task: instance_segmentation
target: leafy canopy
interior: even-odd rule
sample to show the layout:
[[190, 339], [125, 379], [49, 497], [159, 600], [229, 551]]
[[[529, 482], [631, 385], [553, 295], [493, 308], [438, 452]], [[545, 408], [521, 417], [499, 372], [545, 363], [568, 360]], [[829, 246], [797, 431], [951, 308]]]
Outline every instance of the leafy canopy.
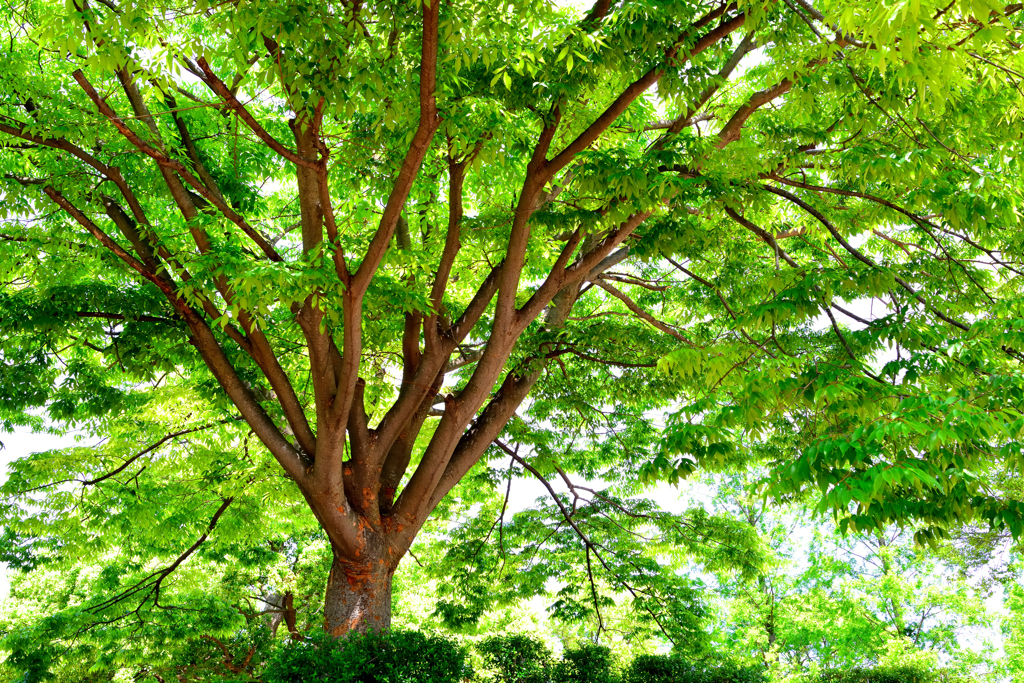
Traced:
[[[481, 462], [516, 451], [545, 481], [569, 473], [621, 487], [592, 505], [597, 516], [642, 491], [642, 482], [683, 478], [697, 467], [769, 466], [762, 493], [782, 500], [812, 494], [851, 531], [912, 523], [925, 543], [959, 523], [981, 521], [1018, 536], [1024, 529], [1022, 501], [989, 483], [1021, 467], [1021, 333], [1021, 7], [977, 2], [598, 2], [586, 12], [537, 1], [506, 3], [59, 3], [34, 0], [0, 18], [10, 49], [0, 67], [0, 270], [0, 414], [6, 426], [81, 430], [103, 444], [39, 454], [15, 463], [3, 491], [5, 542], [21, 565], [67, 571], [78, 561], [110, 566], [49, 628], [51, 641], [102, 622], [142, 621], [156, 632], [187, 624], [160, 601], [198, 556], [261, 570], [303, 557], [315, 545], [324, 563], [387, 555], [396, 566], [432, 513]], [[749, 563], [748, 545], [731, 554], [700, 553], [707, 562]], [[671, 538], [677, 522], [630, 503]], [[715, 539], [733, 533], [728, 524], [696, 519]], [[564, 597], [566, 613], [585, 609], [586, 591]], [[218, 595], [197, 576], [187, 595]], [[110, 657], [127, 632], [110, 625]], [[628, 542], [623, 557], [655, 561]], [[539, 520], [524, 519], [515, 533], [532, 534]], [[548, 512], [568, 517], [567, 498]]]

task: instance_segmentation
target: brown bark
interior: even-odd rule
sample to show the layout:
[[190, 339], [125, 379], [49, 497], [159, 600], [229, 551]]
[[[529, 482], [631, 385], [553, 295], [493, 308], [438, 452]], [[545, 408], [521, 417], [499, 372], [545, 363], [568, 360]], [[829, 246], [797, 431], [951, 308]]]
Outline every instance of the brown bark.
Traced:
[[398, 561], [389, 545], [379, 536], [375, 535], [358, 560], [353, 560], [341, 553], [335, 553], [326, 591], [324, 610], [324, 630], [336, 637], [352, 632], [382, 631], [390, 628], [391, 614], [392, 580]]

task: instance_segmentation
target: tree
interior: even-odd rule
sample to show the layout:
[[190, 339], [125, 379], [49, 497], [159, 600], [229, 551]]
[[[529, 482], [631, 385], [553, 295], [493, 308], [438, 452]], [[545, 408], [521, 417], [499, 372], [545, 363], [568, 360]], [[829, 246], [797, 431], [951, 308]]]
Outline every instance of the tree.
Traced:
[[977, 651], [982, 642], [977, 636], [992, 625], [993, 617], [984, 607], [985, 592], [973, 587], [980, 575], [963, 576], [941, 558], [947, 553], [914, 546], [908, 533], [893, 530], [883, 533], [841, 536], [833, 524], [807, 524], [808, 510], [801, 505], [779, 508], [745, 492], [741, 477], [718, 481], [716, 507], [730, 509], [754, 526], [774, 551], [775, 557], [754, 581], [723, 576], [717, 592], [725, 600], [722, 633], [716, 634], [717, 650], [743, 655], [771, 666], [778, 676], [799, 676], [814, 668], [826, 671], [878, 666], [902, 653], [909, 662], [916, 654], [932, 660], [925, 670], [937, 670], [940, 654], [945, 672], [958, 671], [971, 681], [992, 674], [995, 662]]
[[1006, 641], [1004, 646], [1005, 656], [1002, 673], [1009, 676], [1015, 683], [1024, 677], [1024, 653], [1021, 646], [1023, 629], [1021, 616], [1024, 605], [1024, 591], [1019, 583], [1009, 587], [1005, 603], [1009, 614], [1002, 625]]
[[[664, 355], [674, 393], [697, 399], [690, 413], [721, 423], [679, 420], [669, 444], [684, 460], [651, 459], [649, 476], [678, 476], [697, 459], [727, 455], [728, 427], [763, 433], [769, 419], [810, 419], [824, 444], [807, 448], [789, 482], [835, 485], [838, 471], [873, 472], [874, 495], [911, 503], [886, 509], [879, 519], [940, 521], [969, 515], [964, 500], [977, 490], [961, 476], [992, 451], [1015, 458], [1019, 392], [1016, 271], [1019, 5], [837, 2], [598, 2], [586, 12], [539, 3], [152, 3], [29, 2], [3, 19], [12, 50], [3, 65], [4, 312], [4, 386], [6, 424], [39, 423], [39, 407], [60, 424], [122, 433], [149, 401], [174, 390], [212, 418], [137, 449], [138, 458], [201, 428], [233, 435], [236, 453], [261, 444], [284, 470], [330, 541], [332, 565], [324, 606], [325, 627], [335, 635], [389, 625], [391, 576], [430, 514], [477, 462], [520, 410], [531, 412], [536, 431], [570, 410], [576, 381], [605, 405], [615, 401], [615, 374], [642, 370]], [[912, 400], [924, 417], [871, 432], [872, 445], [858, 461], [815, 459], [884, 411]], [[205, 480], [208, 516], [201, 535], [140, 598], [157, 606], [161, 583], [232, 514], [233, 496]], [[61, 464], [83, 488], [140, 465], [101, 458]], [[52, 473], [26, 467], [8, 492], [11, 518], [33, 517], [18, 503]], [[969, 506], [1018, 531], [1021, 507], [985, 498]], [[870, 523], [869, 504], [845, 484], [833, 488], [829, 504], [864, 503], [857, 524]], [[934, 398], [936, 374], [952, 374], [962, 391], [955, 405]], [[880, 345], [895, 340], [907, 354], [879, 371], [870, 364]], [[874, 457], [902, 439], [896, 459], [939, 460], [934, 467], [876, 463]], [[886, 315], [867, 320], [847, 307], [868, 296], [884, 300]], [[944, 416], [967, 415], [941, 429], [899, 430]], [[844, 330], [833, 310], [866, 327]], [[822, 313], [830, 323], [820, 330], [804, 324]], [[964, 492], [942, 510], [936, 496]], [[807, 400], [824, 410], [808, 418]]]

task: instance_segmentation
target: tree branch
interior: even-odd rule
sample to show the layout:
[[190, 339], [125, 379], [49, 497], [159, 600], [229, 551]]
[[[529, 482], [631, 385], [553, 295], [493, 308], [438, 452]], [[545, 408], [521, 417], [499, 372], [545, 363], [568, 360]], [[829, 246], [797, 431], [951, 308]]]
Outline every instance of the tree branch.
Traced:
[[176, 310], [185, 320], [192, 334], [192, 342], [224, 390], [239, 409], [243, 417], [289, 475], [301, 485], [305, 469], [300, 455], [284, 438], [272, 420], [252, 394], [250, 388], [240, 379], [208, 325], [177, 293], [173, 286], [148, 270], [144, 265], [129, 254], [108, 236], [52, 186], [47, 186], [44, 191], [49, 197], [84, 227], [102, 244], [138, 273], [158, 287]]
[[[767, 191], [784, 198], [798, 206], [818, 220], [829, 232], [843, 248], [858, 260], [872, 268], [881, 268], [876, 263], [846, 241], [834, 226], [819, 211], [791, 193], [765, 184], [763, 188]], [[963, 331], [969, 331], [970, 327], [940, 312], [908, 283], [894, 273], [894, 280], [909, 293], [935, 315], [944, 321]]]
[[662, 149], [671, 138], [679, 133], [684, 129], [701, 121], [710, 120], [716, 117], [710, 114], [696, 114], [727, 81], [744, 56], [754, 49], [757, 45], [753, 32], [749, 32], [740, 43], [715, 77], [715, 82], [711, 83], [689, 107], [685, 113], [673, 121], [667, 121], [663, 127], [660, 121], [657, 127], [667, 129], [665, 134], [652, 146], [656, 149]]
[[142, 591], [147, 591], [135, 612], [153, 595], [154, 605], [159, 607], [159, 592], [162, 582], [193, 554], [206, 540], [217, 524], [222, 515], [233, 501], [232, 497], [222, 499], [222, 503], [211, 519], [204, 533], [186, 550], [176, 558], [174, 562], [165, 568], [152, 573], [128, 589], [117, 595], [88, 608], [92, 612], [97, 612], [108, 608]]
[[782, 258], [791, 266], [795, 268], [800, 268], [799, 264], [793, 259], [781, 248], [776, 240], [772, 235], [749, 220], [739, 214], [733, 209], [729, 207], [725, 207], [725, 211], [734, 221], [759, 237], [772, 248], [775, 254]]
[[136, 135], [99, 95], [80, 69], [72, 73], [75, 79], [106, 118], [111, 121], [121, 134], [141, 151], [155, 159], [164, 168], [176, 172], [204, 198], [217, 208], [221, 213], [240, 228], [263, 252], [271, 261], [282, 261], [283, 259], [266, 239], [229, 206], [219, 199], [215, 194], [193, 175], [188, 170], [181, 162], [170, 158], [160, 150], [147, 143]]
[[624, 303], [630, 311], [659, 330], [674, 337], [680, 341], [692, 347], [696, 345], [680, 332], [668, 325], [656, 319], [637, 305], [633, 300], [620, 290], [602, 278], [597, 278], [594, 283]]
[[[362, 311], [363, 297], [388, 248], [416, 177], [440, 122], [436, 105], [436, 87], [439, 16], [439, 2], [421, 3], [423, 31], [419, 75], [419, 122], [383, 211], [382, 217], [360, 264], [352, 276], [343, 296], [344, 318], [342, 365], [339, 369], [338, 392], [331, 407], [330, 422], [346, 423], [353, 401], [362, 350]], [[356, 479], [366, 481], [382, 461], [390, 447], [381, 444], [374, 449], [374, 453], [359, 454], [353, 462]], [[334, 486], [335, 477], [341, 478], [340, 452], [331, 455], [322, 472]]]
[[[589, 147], [626, 109], [634, 101], [658, 81], [665, 72], [665, 66], [659, 65], [649, 70], [624, 90], [608, 108], [585, 130], [545, 166], [545, 173], [548, 179], [569, 164], [576, 155]], [[677, 67], [742, 27], [746, 20], [746, 14], [740, 14], [726, 21], [696, 41], [694, 47], [687, 51], [677, 60], [679, 51], [691, 34], [725, 13], [730, 6], [724, 3], [695, 23], [678, 37], [673, 45], [666, 51], [665, 62]]]
[[419, 93], [419, 122], [385, 207], [377, 230], [358, 269], [353, 277], [352, 289], [360, 298], [365, 292], [385, 253], [418, 172], [440, 120], [437, 114], [435, 91], [436, 87], [439, 15], [439, 2], [423, 2], [421, 7], [423, 30], [421, 53]]
[[267, 132], [238, 99], [232, 91], [213, 71], [204, 57], [200, 56], [195, 61], [205, 76], [204, 81], [208, 87], [222, 99], [246, 124], [267, 146], [282, 157], [297, 165], [317, 170], [319, 163], [306, 159], [287, 147]]

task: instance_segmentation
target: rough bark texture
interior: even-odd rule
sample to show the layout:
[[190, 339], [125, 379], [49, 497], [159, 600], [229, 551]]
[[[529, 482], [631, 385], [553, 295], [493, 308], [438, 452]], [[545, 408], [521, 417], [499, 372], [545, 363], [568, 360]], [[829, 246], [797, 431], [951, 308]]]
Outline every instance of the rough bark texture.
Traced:
[[387, 630], [390, 626], [391, 616], [392, 581], [397, 564], [386, 557], [384, 553], [369, 554], [357, 563], [335, 554], [327, 586], [324, 611], [325, 616], [324, 629], [335, 637], [354, 631], [362, 632]]

